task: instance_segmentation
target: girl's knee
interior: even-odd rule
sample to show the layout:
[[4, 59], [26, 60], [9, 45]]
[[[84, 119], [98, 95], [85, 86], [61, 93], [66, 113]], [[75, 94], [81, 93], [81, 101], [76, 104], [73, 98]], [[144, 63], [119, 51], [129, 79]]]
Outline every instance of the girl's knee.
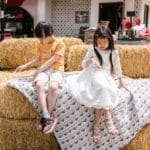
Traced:
[[52, 93], [57, 93], [58, 92], [59, 84], [56, 82], [51, 82], [49, 89], [49, 92]]
[[44, 90], [44, 86], [45, 88], [44, 82], [38, 81], [37, 80], [36, 85], [37, 89], [40, 90]]

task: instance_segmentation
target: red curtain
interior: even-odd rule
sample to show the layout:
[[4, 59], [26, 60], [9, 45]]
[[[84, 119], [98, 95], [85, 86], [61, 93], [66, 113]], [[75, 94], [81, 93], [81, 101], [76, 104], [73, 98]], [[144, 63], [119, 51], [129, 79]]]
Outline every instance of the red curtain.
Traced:
[[22, 4], [24, 0], [7, 0], [7, 6], [12, 6], [10, 7], [14, 6], [18, 6], [22, 5]]

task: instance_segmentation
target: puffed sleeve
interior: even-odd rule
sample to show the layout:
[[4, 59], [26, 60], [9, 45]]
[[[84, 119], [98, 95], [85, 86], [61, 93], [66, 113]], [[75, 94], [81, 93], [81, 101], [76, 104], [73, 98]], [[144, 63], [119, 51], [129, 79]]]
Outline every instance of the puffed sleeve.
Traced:
[[41, 55], [41, 47], [40, 43], [38, 43], [35, 50], [36, 55]]
[[56, 47], [55, 52], [54, 54], [62, 56], [64, 56], [65, 50], [65, 44], [61, 41], [59, 41]]
[[94, 57], [94, 53], [93, 49], [91, 50], [89, 50], [86, 54], [81, 64], [82, 68], [85, 68], [85, 65], [88, 60]]
[[118, 77], [122, 77], [122, 72], [120, 60], [118, 52], [115, 50], [112, 52], [112, 58], [114, 70], [114, 74]]

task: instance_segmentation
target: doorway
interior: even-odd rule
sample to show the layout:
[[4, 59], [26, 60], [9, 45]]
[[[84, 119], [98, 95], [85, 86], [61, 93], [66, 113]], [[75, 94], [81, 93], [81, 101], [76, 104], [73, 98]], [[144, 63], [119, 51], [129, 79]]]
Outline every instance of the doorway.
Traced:
[[117, 31], [121, 24], [122, 19], [123, 15], [123, 2], [116, 2], [112, 3], [100, 3], [99, 6], [99, 22], [102, 21], [107, 21], [111, 22], [109, 23], [109, 27], [111, 30], [113, 34], [115, 32], [113, 31]]
[[146, 26], [147, 28], [148, 26], [148, 25], [149, 19], [148, 21], [149, 17], [149, 7], [150, 6], [146, 5], [144, 7], [144, 23]]
[[7, 9], [5, 11], [5, 31], [8, 32], [6, 31], [11, 31], [12, 36], [16, 38], [27, 37], [33, 37], [33, 30], [34, 26], [33, 21], [34, 23], [33, 17], [24, 9], [20, 7], [16, 6], [12, 7], [7, 7]]

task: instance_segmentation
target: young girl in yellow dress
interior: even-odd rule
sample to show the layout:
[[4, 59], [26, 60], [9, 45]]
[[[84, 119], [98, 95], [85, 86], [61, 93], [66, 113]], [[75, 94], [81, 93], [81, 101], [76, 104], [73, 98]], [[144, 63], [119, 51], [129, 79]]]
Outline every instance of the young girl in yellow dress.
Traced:
[[[41, 21], [36, 25], [35, 30], [35, 35], [39, 40], [36, 51], [37, 54], [35, 58], [27, 63], [17, 67], [15, 72], [19, 72], [24, 70], [36, 64], [40, 64], [41, 65], [34, 73], [32, 77], [32, 80], [35, 85], [37, 89], [38, 95], [38, 99], [42, 113], [41, 117], [42, 117], [39, 125], [38, 128], [40, 130], [45, 134], [47, 134], [53, 132], [55, 128], [58, 121], [58, 120], [54, 115], [52, 112], [55, 106], [58, 94], [59, 94], [59, 87], [62, 81], [63, 81], [64, 63], [64, 56], [65, 46], [63, 42], [55, 37], [53, 33], [53, 28], [49, 23], [42, 21]], [[47, 98], [46, 91], [46, 85], [48, 85], [48, 96]]]

